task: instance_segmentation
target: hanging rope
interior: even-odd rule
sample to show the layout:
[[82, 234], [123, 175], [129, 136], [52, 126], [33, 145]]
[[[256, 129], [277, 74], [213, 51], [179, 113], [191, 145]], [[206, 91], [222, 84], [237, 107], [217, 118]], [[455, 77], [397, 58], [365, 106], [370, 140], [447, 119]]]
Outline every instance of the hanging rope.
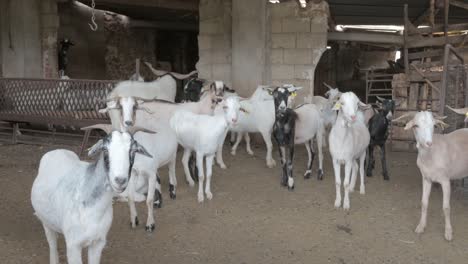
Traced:
[[97, 31], [98, 27], [97, 23], [95, 21], [95, 0], [92, 0], [91, 6], [92, 10], [92, 15], [91, 20], [92, 24], [90, 23], [88, 23], [92, 31]]

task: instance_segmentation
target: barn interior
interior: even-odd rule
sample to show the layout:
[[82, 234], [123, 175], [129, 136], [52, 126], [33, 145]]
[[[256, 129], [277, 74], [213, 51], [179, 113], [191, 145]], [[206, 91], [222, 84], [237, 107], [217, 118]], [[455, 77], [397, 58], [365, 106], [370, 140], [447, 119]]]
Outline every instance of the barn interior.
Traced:
[[[446, 108], [468, 108], [468, 2], [464, 0], [0, 0], [0, 142], [5, 148], [0, 157], [15, 159], [4, 164], [5, 185], [15, 186], [0, 197], [22, 208], [28, 201], [14, 201], [14, 192], [22, 193], [21, 186], [29, 186], [34, 177], [36, 161], [22, 165], [21, 157], [38, 160], [39, 155], [60, 145], [81, 154], [104, 133], [85, 133], [79, 128], [100, 123], [109, 123], [108, 115], [99, 112], [105, 105], [106, 96], [118, 82], [140, 76], [147, 82], [159, 78], [145, 63], [160, 71], [186, 74], [197, 71], [196, 77], [206, 80], [221, 80], [243, 97], [250, 97], [258, 85], [278, 86], [290, 83], [304, 88], [298, 92], [297, 103], [310, 102], [313, 95], [325, 95], [331, 85], [343, 92], [352, 91], [365, 103], [377, 106], [378, 97], [397, 100], [399, 104], [395, 111], [395, 117], [426, 110], [445, 116], [449, 127], [435, 132], [445, 134], [467, 126], [463, 117]], [[373, 201], [385, 196], [399, 195], [399, 201], [386, 201], [382, 208], [375, 202], [368, 204], [360, 197], [357, 204], [370, 224], [379, 223], [378, 228], [367, 230], [369, 223], [361, 220], [359, 212], [347, 213], [342, 221], [329, 203], [332, 198], [314, 183], [312, 199], [305, 187], [295, 192], [302, 196], [286, 202], [287, 195], [268, 185], [267, 175], [278, 173], [267, 173], [255, 167], [265, 153], [261, 136], [253, 136], [255, 159], [229, 155], [228, 162], [247, 164], [239, 173], [261, 179], [236, 178], [233, 190], [222, 193], [214, 206], [225, 207], [214, 212], [207, 206], [196, 212], [194, 200], [175, 204], [167, 198], [167, 215], [161, 217], [161, 236], [168, 240], [155, 242], [159, 248], [155, 250], [150, 246], [155, 238], [123, 229], [128, 226], [126, 207], [119, 204], [112, 239], [117, 241], [121, 235], [128, 240], [111, 243], [108, 263], [135, 263], [167, 262], [176, 257], [175, 263], [266, 263], [301, 262], [360, 263], [462, 263], [468, 236], [462, 217], [468, 217], [467, 180], [457, 181], [455, 195], [459, 241], [449, 246], [439, 236], [443, 221], [439, 211], [431, 212], [439, 228], [426, 239], [408, 235], [419, 210], [419, 173], [415, 164], [417, 145], [412, 131], [393, 125], [388, 141], [391, 162], [390, 169], [399, 174], [389, 189], [383, 182], [374, 183], [375, 191], [368, 196]], [[42, 263], [48, 259], [42, 235], [28, 234], [43, 232], [38, 223], [23, 230], [17, 225], [10, 230], [0, 228], [0, 240], [10, 243], [4, 252], [8, 263]], [[288, 215], [297, 220], [302, 212], [316, 206], [305, 214], [311, 218], [324, 213], [317, 226], [303, 230], [291, 226], [287, 216], [275, 223], [276, 214]], [[243, 209], [237, 209], [231, 195], [239, 195], [251, 184], [264, 186], [259, 193], [265, 196], [268, 212], [252, 193], [238, 199]], [[229, 179], [237, 177], [237, 173], [216, 170], [220, 175], [220, 187], [231, 188]], [[177, 80], [176, 102], [183, 102], [186, 80]], [[332, 192], [333, 173], [330, 160], [326, 160], [328, 192]], [[127, 257], [123, 252], [135, 243], [145, 243], [143, 256], [133, 249]], [[192, 188], [180, 187], [180, 196], [194, 196]], [[29, 211], [16, 210], [23, 218], [21, 226], [29, 222]], [[299, 241], [287, 242], [294, 234], [311, 245], [305, 246]], [[15, 172], [31, 174], [15, 183]], [[280, 229], [285, 226], [289, 228], [265, 236], [270, 227]], [[300, 149], [297, 160], [305, 164], [306, 154]], [[234, 217], [235, 213], [245, 215], [245, 226]], [[323, 245], [306, 236], [317, 234]], [[184, 225], [165, 229], [181, 219]], [[212, 234], [204, 221], [217, 228]], [[353, 248], [352, 243], [363, 243], [363, 248]], [[237, 227], [241, 234], [252, 232], [248, 236], [235, 235]], [[193, 236], [185, 241], [181, 231]], [[186, 248], [180, 252], [174, 249], [178, 244]], [[329, 225], [323, 223], [326, 217], [333, 218]], [[339, 252], [333, 245], [340, 245], [345, 253]], [[200, 243], [194, 236], [202, 237], [206, 243]], [[20, 246], [27, 240], [33, 241], [31, 245]], [[441, 200], [441, 194], [436, 194], [434, 199]], [[300, 203], [304, 202], [299, 209], [293, 207]], [[45, 252], [38, 254], [35, 247]], [[247, 250], [243, 256], [238, 250]], [[177, 168], [178, 176], [184, 173]]]

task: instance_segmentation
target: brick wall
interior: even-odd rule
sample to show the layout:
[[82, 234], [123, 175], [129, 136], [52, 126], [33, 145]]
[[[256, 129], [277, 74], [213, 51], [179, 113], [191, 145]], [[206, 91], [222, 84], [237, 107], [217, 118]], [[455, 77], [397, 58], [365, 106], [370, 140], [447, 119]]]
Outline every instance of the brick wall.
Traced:
[[285, 3], [268, 5], [270, 17], [269, 21], [270, 25], [269, 52], [269, 62], [270, 71], [269, 80], [274, 85], [279, 85], [285, 83], [292, 83], [304, 87], [300, 94], [305, 95], [309, 93], [313, 93], [313, 82], [315, 69], [322, 54], [325, 50], [327, 45], [328, 15], [329, 14], [328, 5], [325, 1], [319, 4], [314, 4], [310, 1], [305, 9], [301, 9], [295, 1]]

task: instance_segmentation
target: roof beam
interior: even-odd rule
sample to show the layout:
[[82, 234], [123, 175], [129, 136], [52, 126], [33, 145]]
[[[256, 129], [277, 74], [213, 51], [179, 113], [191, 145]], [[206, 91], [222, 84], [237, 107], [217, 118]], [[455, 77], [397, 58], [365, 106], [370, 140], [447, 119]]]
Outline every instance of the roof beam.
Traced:
[[465, 9], [467, 9], [468, 11], [468, 3], [462, 2], [464, 1], [454, 0], [450, 0], [450, 4], [455, 6], [458, 7]]
[[392, 44], [400, 46], [404, 45], [403, 44], [403, 37], [395, 34], [377, 33], [352, 32], [328, 32], [328, 40], [337, 41], [349, 41], [358, 42], [379, 43]]
[[[159, 8], [179, 10], [198, 11], [198, 1], [180, 0], [100, 0], [96, 1], [96, 5], [119, 6], [126, 6], [154, 8]], [[92, 1], [88, 0], [79, 0], [82, 2], [88, 4]]]
[[129, 26], [133, 28], [149, 28], [160, 29], [171, 30], [192, 31], [198, 31], [198, 24], [191, 23], [177, 22], [152, 21], [140, 20], [131, 19], [129, 22]]

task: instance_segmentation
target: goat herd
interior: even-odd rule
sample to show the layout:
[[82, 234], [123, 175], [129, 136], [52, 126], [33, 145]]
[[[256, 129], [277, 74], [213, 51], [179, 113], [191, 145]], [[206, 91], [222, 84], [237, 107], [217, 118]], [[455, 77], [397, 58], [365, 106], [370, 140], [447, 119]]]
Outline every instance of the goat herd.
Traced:
[[[311, 103], [294, 106], [294, 99], [300, 87], [288, 84], [277, 87], [259, 86], [248, 100], [240, 97], [220, 81], [213, 82], [206, 86], [202, 80], [192, 78], [185, 87], [186, 102], [175, 104], [175, 75], [167, 74], [153, 82], [123, 81], [108, 95], [106, 108], [99, 111], [109, 113], [112, 125], [95, 125], [82, 129], [102, 129], [108, 134], [89, 149], [88, 155], [97, 158], [91, 163], [81, 161], [74, 152], [61, 149], [48, 152], [41, 159], [38, 174], [33, 184], [31, 198], [36, 215], [42, 222], [50, 249], [50, 263], [58, 263], [57, 234], [61, 232], [65, 236], [68, 264], [81, 263], [81, 249], [88, 246], [88, 263], [99, 263], [113, 216], [112, 199], [127, 200], [130, 208], [130, 217], [132, 228], [139, 224], [135, 202], [146, 201], [147, 211], [146, 230], [150, 232], [156, 227], [152, 207], [161, 205], [162, 199], [158, 169], [166, 165], [169, 169], [169, 192], [172, 199], [176, 198], [177, 179], [175, 174], [177, 149], [180, 144], [184, 149], [182, 162], [187, 182], [192, 187], [198, 182], [198, 202], [214, 198], [211, 189], [212, 166], [215, 161], [222, 169], [226, 168], [222, 156], [222, 148], [227, 132], [231, 131], [231, 142], [235, 141], [231, 152], [234, 156], [239, 143], [245, 137], [248, 153], [252, 154], [249, 133], [260, 132], [267, 146], [266, 163], [270, 168], [276, 165], [272, 155], [272, 133], [278, 145], [282, 170], [281, 185], [294, 190], [293, 164], [295, 144], [304, 144], [309, 155], [304, 177], [310, 179], [315, 152], [312, 141], [316, 140], [319, 154], [318, 180], [323, 178], [323, 162], [322, 147], [325, 143], [323, 137], [328, 134], [328, 143], [334, 169], [336, 189], [335, 207], [350, 208], [349, 193], [353, 191], [356, 183], [358, 170], [360, 175], [360, 193], [365, 194], [364, 175], [366, 166], [367, 176], [371, 176], [374, 165], [373, 150], [375, 146], [380, 146], [384, 180], [389, 180], [385, 158], [385, 145], [393, 112], [396, 105], [395, 101], [379, 98], [379, 111], [363, 103], [351, 92], [341, 93], [336, 89], [328, 86], [327, 98], [314, 96]], [[404, 115], [392, 121], [405, 124], [405, 129], [412, 129], [416, 138], [418, 150], [417, 164], [422, 174], [423, 184], [421, 219], [415, 231], [419, 233], [424, 232], [429, 195], [432, 182], [441, 183], [443, 192], [443, 208], [445, 216], [445, 239], [452, 240], [452, 228], [450, 222], [450, 180], [465, 177], [468, 173], [468, 163], [464, 158], [468, 156], [468, 129], [460, 129], [446, 135], [434, 134], [434, 125], [444, 126], [443, 118], [426, 111], [410, 115]], [[341, 198], [341, 165], [344, 165], [344, 199]], [[452, 109], [468, 116], [468, 109]]]

